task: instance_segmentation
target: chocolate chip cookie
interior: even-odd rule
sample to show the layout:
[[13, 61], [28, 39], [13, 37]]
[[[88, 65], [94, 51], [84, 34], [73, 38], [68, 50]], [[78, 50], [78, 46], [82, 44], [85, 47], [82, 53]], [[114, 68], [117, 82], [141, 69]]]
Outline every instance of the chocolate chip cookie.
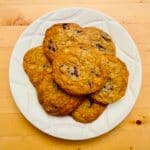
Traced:
[[106, 107], [107, 106], [99, 103], [96, 103], [89, 100], [91, 99], [86, 98], [88, 99], [85, 99], [83, 103], [73, 111], [72, 116], [75, 120], [83, 123], [88, 123], [93, 121], [97, 119], [102, 113]]
[[120, 59], [113, 56], [107, 56], [107, 61], [104, 62], [107, 63], [107, 68], [109, 72], [108, 73], [108, 79], [106, 83], [103, 88], [99, 91], [93, 94], [91, 94], [91, 97], [95, 100], [102, 103], [106, 104], [111, 103], [118, 100], [125, 95], [126, 90], [128, 82], [128, 76], [129, 74], [126, 66]]
[[107, 33], [102, 30], [95, 27], [86, 27], [83, 29], [83, 33], [87, 36], [89, 37], [89, 44], [96, 48], [101, 52], [104, 54], [111, 55], [115, 55], [115, 46], [114, 42], [113, 42], [111, 37]]
[[82, 103], [82, 97], [71, 96], [61, 90], [60, 88], [54, 81], [51, 74], [46, 74], [41, 82], [38, 84], [37, 88], [37, 92], [39, 100], [41, 104], [46, 112], [52, 115], [58, 116], [62, 116], [70, 114], [73, 111]]
[[44, 41], [43, 40], [44, 51], [49, 60], [53, 61], [55, 53], [57, 50], [65, 48], [70, 46], [73, 44], [85, 44], [90, 45], [94, 47], [100, 51], [104, 54], [115, 55], [115, 45], [113, 42], [111, 37], [105, 32], [97, 28], [93, 27], [87, 27], [83, 28], [78, 25], [79, 24], [71, 23], [59, 23], [61, 24], [56, 24], [46, 30]]
[[49, 73], [52, 72], [52, 68], [50, 63], [44, 54], [42, 45], [37, 47], [33, 48], [29, 50], [28, 50], [23, 59], [23, 65], [24, 69], [28, 75], [30, 79], [34, 86], [35, 86], [43, 79], [43, 75], [41, 74], [45, 73]]
[[72, 23], [59, 23], [61, 24], [56, 24], [46, 30], [44, 41], [43, 40], [44, 51], [46, 55], [49, 60], [53, 60], [55, 53], [57, 50], [71, 45], [71, 44], [75, 42], [75, 36], [82, 31], [82, 29], [78, 24]]
[[88, 94], [94, 92], [95, 92], [101, 88], [105, 83], [107, 78], [107, 71], [104, 66], [102, 62], [104, 60], [105, 56], [106, 55], [101, 54], [98, 50], [90, 46], [81, 44], [79, 45], [73, 45], [72, 47], [66, 48], [60, 50], [55, 53], [55, 58], [52, 63], [53, 71], [53, 76], [57, 84], [63, 89], [67, 92], [73, 95], [77, 95]]

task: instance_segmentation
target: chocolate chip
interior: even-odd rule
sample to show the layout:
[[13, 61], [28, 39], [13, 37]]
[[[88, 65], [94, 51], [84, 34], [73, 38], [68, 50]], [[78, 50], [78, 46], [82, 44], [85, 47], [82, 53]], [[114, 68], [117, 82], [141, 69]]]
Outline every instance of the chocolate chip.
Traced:
[[92, 68], [91, 71], [91, 73], [98, 77], [100, 76], [100, 73], [98, 68]]
[[113, 86], [108, 82], [107, 81], [105, 85], [102, 89], [102, 91], [107, 92], [111, 92], [113, 90]]
[[57, 111], [58, 111], [58, 107], [53, 104], [51, 104], [53, 108]]
[[78, 30], [75, 32], [80, 33], [82, 32], [82, 30]]
[[75, 65], [74, 68], [74, 74], [78, 77], [79, 76], [78, 71], [78, 69]]
[[103, 39], [110, 42], [111, 41], [111, 37], [106, 33], [103, 33], [102, 36]]
[[43, 68], [46, 68], [46, 65], [43, 65]]
[[63, 23], [62, 25], [63, 29], [67, 30], [66, 29], [68, 28], [68, 24], [67, 23]]
[[67, 72], [68, 76], [72, 76], [79, 77], [79, 71], [77, 67], [76, 66], [70, 67], [64, 64], [60, 65], [60, 70], [61, 72], [66, 74]]
[[105, 49], [103, 46], [97, 43], [96, 46], [98, 49], [104, 51]]
[[62, 64], [61, 63], [60, 68], [65, 66], [63, 65], [65, 64]]
[[78, 48], [82, 49], [85, 47], [81, 46]]
[[91, 90], [92, 86], [92, 82], [90, 81], [89, 80], [88, 84]]
[[70, 75], [78, 77], [79, 75], [78, 68], [75, 66], [69, 70], [69, 73]]
[[50, 40], [49, 43], [48, 47], [49, 49], [50, 50], [54, 52], [55, 52], [57, 48], [55, 44]]
[[49, 64], [44, 64], [43, 67], [45, 69], [49, 67]]
[[53, 86], [55, 89], [58, 89], [58, 86], [54, 81]]

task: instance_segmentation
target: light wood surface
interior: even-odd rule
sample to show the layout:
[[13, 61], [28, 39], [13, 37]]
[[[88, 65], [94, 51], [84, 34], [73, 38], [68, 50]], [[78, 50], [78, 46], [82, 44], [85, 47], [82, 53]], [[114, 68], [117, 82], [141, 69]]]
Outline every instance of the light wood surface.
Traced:
[[[150, 150], [150, 0], [69, 0], [0, 0], [0, 150], [17, 150], [19, 149], [24, 150], [28, 149], [57, 150], [99, 150]], [[142, 60], [143, 79], [141, 91], [136, 104], [132, 111], [122, 123], [110, 132], [100, 137], [89, 140], [81, 141], [73, 141], [61, 140], [47, 135], [32, 126], [22, 115], [19, 111], [14, 102], [9, 89], [8, 72], [10, 58], [14, 45], [22, 31], [33, 21], [45, 13], [63, 7], [69, 7], [71, 6], [90, 7], [102, 11], [118, 20], [129, 32], [137, 44]], [[136, 120], [140, 120], [141, 124], [136, 124]]]

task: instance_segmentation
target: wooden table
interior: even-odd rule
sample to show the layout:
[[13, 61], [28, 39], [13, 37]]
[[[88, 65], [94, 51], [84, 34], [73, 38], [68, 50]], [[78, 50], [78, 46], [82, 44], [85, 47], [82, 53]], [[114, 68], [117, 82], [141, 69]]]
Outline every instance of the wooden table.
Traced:
[[[150, 148], [150, 84], [150, 0], [100, 0], [36, 0], [0, 0], [0, 150], [37, 149], [48, 150], [92, 150], [141, 150], [149, 150]], [[63, 7], [69, 7], [72, 6], [90, 7], [102, 11], [118, 20], [129, 32], [135, 41], [139, 49], [142, 60], [143, 72], [143, 81], [141, 91], [136, 104], [129, 116], [118, 126], [110, 132], [100, 137], [94, 139], [83, 141], [73, 141], [61, 140], [47, 135], [32, 126], [22, 115], [19, 111], [14, 102], [9, 89], [8, 72], [10, 57], [14, 46], [19, 36], [26, 27], [33, 21], [45, 13]]]

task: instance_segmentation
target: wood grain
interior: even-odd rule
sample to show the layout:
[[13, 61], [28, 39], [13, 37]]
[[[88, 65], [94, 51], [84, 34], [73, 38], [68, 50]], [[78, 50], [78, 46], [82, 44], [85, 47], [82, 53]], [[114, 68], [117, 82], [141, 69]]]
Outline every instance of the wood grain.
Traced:
[[[118, 0], [71, 0], [63, 0], [65, 1], [57, 0], [53, 1], [47, 0], [32, 0], [34, 1], [26, 0], [0, 0], [0, 72], [0, 136], [0, 150], [9, 150], [24, 149], [22, 150], [30, 149], [70, 150], [109, 150], [150, 150], [150, 99], [149, 101], [150, 93], [150, 23], [150, 0], [128, 0], [124, 1]], [[8, 77], [9, 60], [14, 46], [18, 38], [24, 29], [37, 18], [46, 13], [62, 7], [69, 7], [71, 6], [90, 7], [102, 11], [118, 20], [129, 32], [135, 41], [139, 49], [142, 61], [143, 79], [141, 91], [136, 104], [134, 108], [127, 118], [118, 126], [110, 132], [100, 137], [84, 141], [68, 141], [59, 139], [46, 135], [31, 125], [22, 115], [16, 106], [10, 93]]]
[[[119, 21], [119, 22], [134, 23], [150, 23], [149, 11], [150, 3], [110, 3], [102, 3], [91, 1], [90, 4], [86, 3], [67, 3], [64, 5], [61, 3], [63, 2], [57, 3], [52, 2], [50, 5], [46, 4], [39, 4], [27, 3], [26, 5], [24, 4], [2, 4], [5, 6], [0, 8], [0, 24], [3, 25], [20, 25], [24, 24], [25, 25], [30, 23], [37, 18], [42, 15], [50, 11], [56, 10], [56, 9], [64, 7], [87, 7], [102, 11], [107, 14], [113, 17]], [[33, 11], [33, 7], [34, 9], [34, 14]], [[12, 2], [14, 1], [9, 1]]]

